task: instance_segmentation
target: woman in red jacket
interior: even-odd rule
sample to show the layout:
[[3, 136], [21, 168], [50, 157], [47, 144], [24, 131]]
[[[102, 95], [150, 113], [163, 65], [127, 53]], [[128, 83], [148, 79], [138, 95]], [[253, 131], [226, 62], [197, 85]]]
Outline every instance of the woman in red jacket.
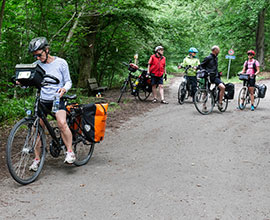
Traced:
[[164, 73], [165, 75], [165, 80], [167, 79], [166, 66], [166, 59], [163, 55], [164, 49], [162, 46], [157, 46], [155, 49], [155, 54], [152, 55], [149, 60], [148, 65], [148, 69], [147, 73], [149, 74], [150, 72], [151, 76], [151, 81], [153, 94], [154, 98], [153, 101], [155, 104], [158, 100], [157, 99], [157, 88], [159, 88], [159, 91], [161, 99], [161, 103], [164, 104], [168, 104], [168, 103], [164, 98], [163, 78]]

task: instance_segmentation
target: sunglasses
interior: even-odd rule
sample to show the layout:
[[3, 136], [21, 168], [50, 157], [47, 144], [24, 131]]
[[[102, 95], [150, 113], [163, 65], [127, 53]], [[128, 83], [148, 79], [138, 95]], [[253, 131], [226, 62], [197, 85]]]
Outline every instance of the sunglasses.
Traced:
[[252, 53], [248, 53], [248, 56], [253, 56], [253, 54]]
[[33, 57], [37, 59], [39, 57], [41, 57], [43, 52], [39, 53], [41, 54], [34, 54]]

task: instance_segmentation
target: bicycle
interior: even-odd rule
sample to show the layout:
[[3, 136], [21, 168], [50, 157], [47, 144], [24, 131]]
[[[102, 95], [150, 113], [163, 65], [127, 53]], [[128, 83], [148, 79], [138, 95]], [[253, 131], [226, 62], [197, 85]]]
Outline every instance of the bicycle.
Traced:
[[180, 84], [179, 86], [178, 93], [178, 101], [180, 105], [184, 104], [184, 101], [188, 99], [190, 97], [192, 97], [192, 85], [189, 81], [188, 83], [187, 74], [187, 72], [192, 66], [189, 65], [185, 67], [184, 75], [183, 80]]
[[[204, 115], [208, 115], [212, 112], [215, 105], [218, 104], [219, 100], [219, 89], [217, 85], [216, 85], [211, 90], [211, 84], [210, 77], [215, 75], [215, 73], [209, 73], [204, 70], [202, 71], [198, 71], [198, 73], [197, 77], [205, 79], [204, 81], [204, 85], [199, 87], [195, 94], [194, 103], [195, 106], [198, 112]], [[224, 94], [224, 96], [222, 100], [222, 107], [221, 109], [218, 105], [218, 110], [221, 112], [225, 112], [228, 106], [228, 98], [226, 98], [226, 94]]]
[[[51, 112], [41, 103], [40, 98], [41, 87], [51, 84], [58, 84], [59, 80], [53, 76], [49, 75], [45, 75], [41, 83], [37, 88], [36, 96], [34, 104], [34, 111], [26, 110], [27, 116], [16, 123], [12, 129], [8, 138], [6, 149], [6, 160], [9, 172], [14, 180], [23, 185], [31, 183], [37, 179], [43, 167], [47, 150], [46, 145], [46, 138], [44, 129], [40, 124], [40, 120], [42, 119], [52, 139], [49, 146], [50, 154], [55, 158], [59, 157], [61, 151], [66, 152], [66, 148], [61, 137], [58, 127], [52, 127], [49, 122], [45, 114], [46, 113], [50, 114], [55, 119], [55, 114]], [[69, 110], [67, 112], [67, 122], [72, 134], [73, 139], [72, 142], [73, 147], [76, 158], [74, 165], [79, 166], [85, 165], [90, 159], [94, 150], [95, 143], [88, 141], [81, 128], [80, 121], [81, 110], [79, 104], [69, 104], [68, 101], [76, 99], [76, 95], [66, 95], [62, 97], [67, 107], [69, 106]], [[29, 168], [35, 157], [35, 150], [37, 150], [38, 143], [40, 146], [40, 162], [37, 171], [30, 171]], [[49, 82], [46, 78], [50, 78]]]
[[[238, 74], [239, 78], [239, 79], [243, 81], [243, 86], [239, 92], [238, 99], [238, 107], [240, 110], [244, 110], [246, 107], [246, 105], [251, 103], [250, 93], [249, 92], [248, 85], [249, 75], [245, 74]], [[255, 85], [254, 92], [254, 108], [257, 108], [260, 102], [259, 93], [258, 85]]]
[[[150, 95], [152, 91], [151, 82], [148, 81], [151, 80], [147, 75], [147, 71], [139, 68], [138, 67], [137, 65], [131, 63], [127, 64], [128, 63], [123, 62], [124, 65], [128, 66], [129, 74], [127, 78], [125, 80], [120, 90], [120, 94], [117, 102], [119, 103], [123, 95], [123, 94], [128, 92], [128, 84], [130, 87], [131, 94], [138, 98], [141, 101], [145, 101]], [[138, 69], [141, 73], [142, 72], [140, 76], [139, 77], [132, 74], [133, 73], [137, 71]]]

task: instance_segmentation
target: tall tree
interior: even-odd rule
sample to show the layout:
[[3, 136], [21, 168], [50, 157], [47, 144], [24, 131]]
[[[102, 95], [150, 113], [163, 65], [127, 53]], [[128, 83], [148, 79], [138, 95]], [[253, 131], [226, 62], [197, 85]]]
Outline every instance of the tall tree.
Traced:
[[265, 15], [266, 9], [264, 8], [259, 12], [258, 17], [258, 22], [256, 34], [256, 46], [257, 58], [263, 70], [265, 67], [265, 60], [264, 62], [265, 54], [265, 19]]
[[2, 3], [0, 15], [0, 41], [1, 41], [2, 30], [1, 32], [2, 29], [2, 26], [4, 14], [4, 11], [6, 0], [2, 0]]

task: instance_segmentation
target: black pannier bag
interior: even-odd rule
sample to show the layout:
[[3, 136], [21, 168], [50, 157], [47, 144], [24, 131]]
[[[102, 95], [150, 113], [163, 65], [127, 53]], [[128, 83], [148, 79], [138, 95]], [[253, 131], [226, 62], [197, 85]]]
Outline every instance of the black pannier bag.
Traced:
[[108, 103], [101, 104], [96, 104], [90, 103], [92, 104], [86, 104], [81, 106], [82, 110], [82, 121], [81, 119], [83, 132], [85, 135], [87, 140], [91, 142], [97, 143], [103, 140], [104, 139], [106, 124], [107, 115]]
[[15, 74], [16, 72], [15, 80], [20, 82], [22, 86], [34, 86], [38, 88], [40, 88], [43, 80], [44, 79], [45, 71], [40, 65], [36, 64], [17, 64], [15, 67]]
[[264, 98], [266, 93], [267, 87], [265, 84], [261, 84], [263, 85], [258, 85], [258, 90], [259, 92], [258, 97], [260, 98]]
[[143, 88], [144, 89], [149, 92], [152, 92], [151, 78], [149, 77], [145, 77], [147, 76], [147, 72], [145, 69], [139, 77], [139, 87]]
[[230, 83], [229, 83], [225, 85], [225, 98], [230, 99], [234, 99], [235, 88], [234, 84]]

